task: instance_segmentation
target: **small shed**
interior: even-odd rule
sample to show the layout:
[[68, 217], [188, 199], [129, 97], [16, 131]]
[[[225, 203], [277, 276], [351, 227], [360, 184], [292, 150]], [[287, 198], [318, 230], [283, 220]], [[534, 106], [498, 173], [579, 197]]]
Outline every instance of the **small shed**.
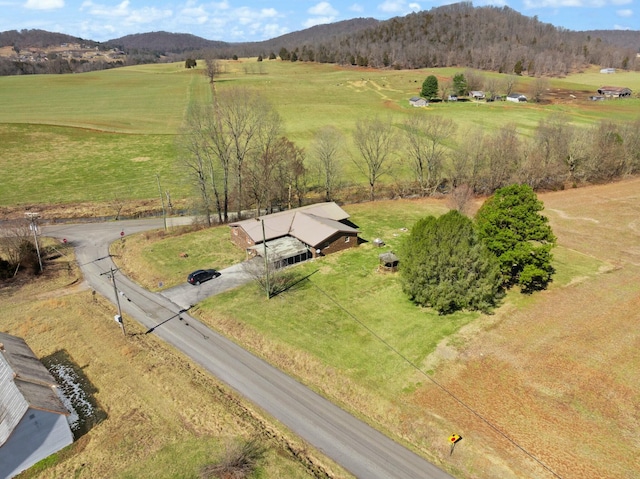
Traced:
[[426, 99], [419, 97], [413, 97], [409, 99], [409, 101], [410, 105], [414, 107], [421, 107], [428, 106], [428, 102]]
[[485, 99], [485, 93], [482, 91], [470, 91], [469, 94], [470, 97], [477, 100], [484, 99]]
[[605, 74], [612, 74], [616, 72], [615, 68], [604, 68], [600, 70], [600, 73]]
[[23, 339], [0, 332], [0, 478], [11, 478], [52, 454], [73, 443], [73, 434], [67, 419], [69, 412], [63, 404], [56, 390], [57, 386], [54, 379]]
[[395, 272], [398, 270], [399, 260], [397, 256], [392, 252], [386, 252], [388, 253], [383, 253], [379, 255], [380, 269], [387, 272]]

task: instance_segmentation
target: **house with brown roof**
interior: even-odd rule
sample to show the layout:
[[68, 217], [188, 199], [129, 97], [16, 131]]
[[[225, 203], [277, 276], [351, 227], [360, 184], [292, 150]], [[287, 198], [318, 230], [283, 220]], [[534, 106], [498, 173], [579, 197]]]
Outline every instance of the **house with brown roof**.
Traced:
[[54, 379], [23, 339], [0, 332], [0, 478], [11, 478], [52, 454], [73, 443], [73, 434], [67, 419], [69, 412], [65, 407], [56, 391], [57, 386]]
[[630, 97], [632, 93], [631, 89], [625, 87], [607, 86], [601, 86], [597, 91], [600, 95], [604, 95], [605, 97], [618, 98]]
[[348, 221], [349, 215], [334, 202], [326, 202], [270, 214], [236, 222], [230, 224], [232, 241], [238, 246], [246, 250], [250, 256], [264, 256], [265, 245], [269, 261], [281, 265], [291, 264], [358, 246], [358, 229]]

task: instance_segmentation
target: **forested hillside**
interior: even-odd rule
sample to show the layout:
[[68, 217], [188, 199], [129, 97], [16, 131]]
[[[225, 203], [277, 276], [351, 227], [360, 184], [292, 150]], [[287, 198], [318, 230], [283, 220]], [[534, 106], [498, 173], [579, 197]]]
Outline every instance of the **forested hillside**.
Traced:
[[[574, 32], [541, 22], [535, 17], [527, 17], [508, 7], [475, 7], [470, 3], [457, 3], [382, 21], [366, 17], [317, 26], [262, 42], [246, 43], [230, 43], [208, 40], [189, 34], [158, 32], [130, 35], [100, 44], [64, 35], [35, 30], [0, 32], [0, 47], [15, 46], [14, 50], [26, 47], [44, 47], [72, 41], [85, 43], [102, 50], [113, 49], [123, 52], [122, 65], [156, 62], [180, 61], [189, 57], [196, 58], [214, 57], [223, 58], [259, 56], [273, 59], [277, 54], [282, 60], [332, 63], [380, 68], [409, 69], [453, 66], [534, 76], [562, 76], [593, 65], [628, 70], [640, 70], [640, 32], [593, 31], [589, 32]], [[60, 73], [79, 70], [72, 68], [25, 68], [13, 58], [0, 58], [0, 74], [39, 73]], [[94, 68], [114, 67], [113, 63], [98, 65]], [[81, 72], [91, 67], [83, 63]]]
[[404, 69], [457, 66], [512, 73], [516, 65], [521, 65], [522, 71], [531, 75], [563, 75], [592, 64], [625, 69], [640, 69], [640, 63], [636, 57], [637, 48], [625, 48], [606, 42], [602, 38], [585, 33], [568, 31], [523, 15], [507, 7], [474, 7], [469, 3], [459, 3], [388, 20], [372, 27], [346, 35], [330, 37], [318, 42], [300, 42], [295, 48], [288, 46], [289, 51], [295, 51], [297, 60], [360, 65], [378, 68], [388, 67]]

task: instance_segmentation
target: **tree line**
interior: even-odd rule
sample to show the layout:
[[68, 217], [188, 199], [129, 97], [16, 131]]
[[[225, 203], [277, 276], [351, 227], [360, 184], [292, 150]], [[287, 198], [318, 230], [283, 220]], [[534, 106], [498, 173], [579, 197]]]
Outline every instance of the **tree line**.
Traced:
[[[611, 181], [640, 173], [640, 117], [634, 121], [622, 123], [606, 120], [587, 127], [573, 125], [563, 114], [549, 115], [524, 135], [511, 123], [489, 132], [479, 128], [466, 132], [463, 139], [456, 135], [459, 126], [451, 119], [423, 111], [416, 111], [397, 123], [388, 117], [374, 116], [358, 119], [350, 136], [330, 125], [320, 126], [307, 150], [299, 146], [284, 135], [282, 119], [273, 106], [256, 91], [239, 88], [214, 91], [212, 103], [191, 105], [179, 139], [179, 162], [181, 171], [186, 171], [197, 193], [199, 207], [207, 221], [228, 222], [231, 214], [240, 215], [247, 209], [274, 211], [298, 206], [312, 199], [360, 201], [389, 197], [410, 197], [449, 193], [453, 201], [462, 206], [475, 195], [490, 195], [499, 189], [512, 184], [525, 184], [536, 190], [553, 190]], [[349, 164], [362, 180], [346, 177]]]

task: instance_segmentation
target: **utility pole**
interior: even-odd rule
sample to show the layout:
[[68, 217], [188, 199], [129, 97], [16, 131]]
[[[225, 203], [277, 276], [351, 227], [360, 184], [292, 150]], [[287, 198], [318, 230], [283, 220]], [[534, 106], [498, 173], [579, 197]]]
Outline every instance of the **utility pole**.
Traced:
[[167, 223], [164, 199], [161, 188], [160, 183], [159, 175], [157, 173], [156, 175], [157, 181], [160, 197], [161, 198], [162, 210], [164, 225], [164, 229], [166, 232], [167, 228]]
[[118, 270], [111, 268], [109, 272], [103, 273], [101, 275], [108, 275], [112, 281], [116, 302], [118, 313], [114, 318], [119, 324], [123, 333], [126, 337], [126, 333], [122, 315], [118, 292], [115, 280], [115, 272]]
[[264, 220], [257, 218], [261, 222], [262, 230], [263, 241], [264, 253], [265, 268], [266, 280], [266, 288], [267, 298], [270, 299], [270, 292], [269, 269], [269, 264], [267, 255], [267, 251], [266, 238]]
[[24, 214], [30, 219], [30, 229], [33, 231], [35, 244], [36, 249], [39, 263], [40, 271], [41, 273], [43, 270], [43, 266], [39, 246], [37, 235], [37, 225], [35, 220], [39, 217], [39, 213], [28, 212]]

